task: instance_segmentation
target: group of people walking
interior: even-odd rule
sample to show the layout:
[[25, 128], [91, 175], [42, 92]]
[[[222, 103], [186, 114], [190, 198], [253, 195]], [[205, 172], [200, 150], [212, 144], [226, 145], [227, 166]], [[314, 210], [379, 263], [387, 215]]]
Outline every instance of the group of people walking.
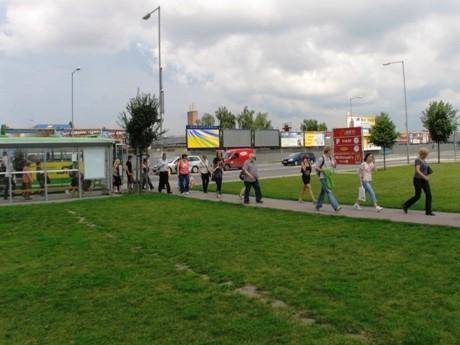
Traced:
[[[332, 155], [330, 146], [326, 146], [316, 163], [312, 163], [306, 154], [302, 159], [300, 169], [302, 185], [299, 194], [298, 202], [304, 202], [305, 193], [308, 191], [316, 210], [321, 210], [326, 196], [333, 210], [339, 213], [342, 208], [334, 193], [335, 186], [333, 172], [337, 165], [336, 160]], [[425, 214], [433, 217], [432, 206], [432, 198], [429, 181], [429, 175], [433, 172], [426, 160], [429, 152], [425, 149], [421, 149], [418, 157], [415, 161], [415, 171], [413, 179], [415, 194], [401, 206], [406, 214], [410, 207], [420, 199], [422, 190], [425, 194]], [[358, 196], [353, 207], [357, 210], [362, 210], [361, 202], [365, 201], [368, 195], [376, 211], [380, 212], [384, 209], [379, 204], [373, 185], [373, 173], [376, 169], [375, 158], [372, 153], [367, 153], [358, 170], [359, 183], [358, 188]], [[215, 182], [216, 188], [216, 197], [222, 200], [222, 189], [224, 170], [224, 162], [222, 151], [217, 151], [211, 162], [206, 155], [202, 155], [198, 166], [198, 170], [201, 176], [202, 188], [203, 193], [207, 194], [210, 182]], [[243, 166], [239, 178], [245, 183], [239, 195], [245, 204], [249, 203], [250, 192], [253, 188], [257, 204], [262, 202], [262, 195], [259, 181], [259, 177], [255, 154], [251, 154]], [[184, 195], [190, 194], [190, 186], [196, 182], [191, 175], [190, 163], [187, 154], [182, 154], [175, 169], [178, 175], [179, 192]], [[161, 192], [166, 189], [167, 193], [171, 193], [171, 187], [169, 181], [171, 169], [165, 153], [163, 153], [157, 164], [159, 179], [158, 191]], [[141, 183], [143, 188], [149, 188], [153, 191], [153, 185], [149, 176], [148, 160], [144, 159], [142, 164]], [[126, 164], [126, 171], [129, 191], [133, 191], [134, 181], [132, 159], [130, 155]], [[117, 159], [114, 164], [114, 186], [120, 191], [122, 171], [121, 162]], [[314, 173], [318, 176], [321, 191], [316, 199], [311, 184], [311, 177]]]

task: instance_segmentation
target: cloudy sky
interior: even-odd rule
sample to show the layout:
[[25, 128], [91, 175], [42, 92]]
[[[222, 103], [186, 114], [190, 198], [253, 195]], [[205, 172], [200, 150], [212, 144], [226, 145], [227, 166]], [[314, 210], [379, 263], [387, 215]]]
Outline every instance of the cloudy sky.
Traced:
[[200, 113], [213, 111], [223, 104], [237, 113], [246, 105], [259, 111], [267, 111], [276, 127], [288, 122], [297, 128], [303, 118], [315, 118], [327, 122], [330, 127], [344, 125], [350, 97], [363, 96], [354, 103], [354, 113], [367, 114], [388, 111], [400, 129], [403, 124], [404, 106], [401, 65], [381, 66], [386, 61], [405, 60], [408, 96], [409, 125], [411, 129], [421, 129], [420, 114], [430, 100], [445, 99], [460, 109], [460, 0], [349, 0], [217, 0], [0, 0], [0, 122], [16, 127], [29, 127], [36, 123], [64, 123], [70, 121], [70, 73], [77, 65], [82, 67], [76, 78], [75, 120], [77, 127], [116, 127], [117, 116], [137, 90], [157, 93], [158, 80], [157, 65], [156, 16], [147, 22], [140, 19], [147, 11], [161, 4], [164, 73], [166, 98], [166, 126], [172, 134], [183, 133], [187, 109], [193, 102]]

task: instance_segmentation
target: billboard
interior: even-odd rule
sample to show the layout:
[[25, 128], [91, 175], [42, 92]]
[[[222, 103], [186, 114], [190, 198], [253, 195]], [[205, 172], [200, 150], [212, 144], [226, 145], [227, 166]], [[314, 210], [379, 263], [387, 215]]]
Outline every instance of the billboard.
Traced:
[[363, 156], [362, 127], [355, 127], [353, 128], [337, 128], [333, 130], [334, 154], [336, 160], [338, 164], [357, 164], [362, 162]]
[[220, 132], [219, 127], [208, 127], [190, 126], [186, 126], [186, 140], [188, 149], [211, 149], [220, 147]]
[[303, 147], [304, 141], [304, 136], [302, 132], [282, 132], [280, 133], [281, 139], [281, 146], [282, 148], [293, 147]]
[[324, 146], [325, 144], [325, 132], [311, 131], [306, 131], [308, 132], [304, 132], [304, 146], [307, 147], [317, 147]]
[[251, 130], [238, 129], [222, 129], [223, 147], [226, 148], [244, 148], [252, 146]]
[[254, 147], [280, 147], [280, 134], [279, 130], [255, 130], [254, 133]]
[[382, 147], [376, 146], [369, 142], [370, 131], [375, 124], [376, 120], [376, 116], [361, 116], [357, 115], [355, 116], [347, 116], [347, 127], [349, 128], [358, 127], [362, 127], [363, 143], [363, 148], [366, 152], [366, 150], [380, 150]]

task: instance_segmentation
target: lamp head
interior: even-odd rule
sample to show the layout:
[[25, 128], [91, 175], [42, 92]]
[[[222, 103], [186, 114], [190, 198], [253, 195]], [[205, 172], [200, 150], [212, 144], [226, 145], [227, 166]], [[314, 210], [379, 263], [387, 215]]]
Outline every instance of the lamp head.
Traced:
[[391, 65], [391, 62], [386, 62], [388, 63], [383, 63], [383, 66], [386, 66]]
[[142, 19], [145, 20], [146, 20], [150, 19], [151, 15], [151, 13], [146, 14], [145, 17], [144, 15]]

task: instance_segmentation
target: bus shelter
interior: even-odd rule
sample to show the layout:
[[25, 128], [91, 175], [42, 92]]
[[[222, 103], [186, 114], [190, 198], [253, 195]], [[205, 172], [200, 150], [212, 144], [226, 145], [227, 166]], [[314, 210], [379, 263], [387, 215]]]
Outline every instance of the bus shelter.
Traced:
[[0, 203], [11, 203], [29, 201], [41, 201], [58, 200], [112, 194], [112, 164], [114, 148], [114, 143], [111, 139], [95, 138], [66, 138], [56, 137], [16, 138], [0, 137]]

